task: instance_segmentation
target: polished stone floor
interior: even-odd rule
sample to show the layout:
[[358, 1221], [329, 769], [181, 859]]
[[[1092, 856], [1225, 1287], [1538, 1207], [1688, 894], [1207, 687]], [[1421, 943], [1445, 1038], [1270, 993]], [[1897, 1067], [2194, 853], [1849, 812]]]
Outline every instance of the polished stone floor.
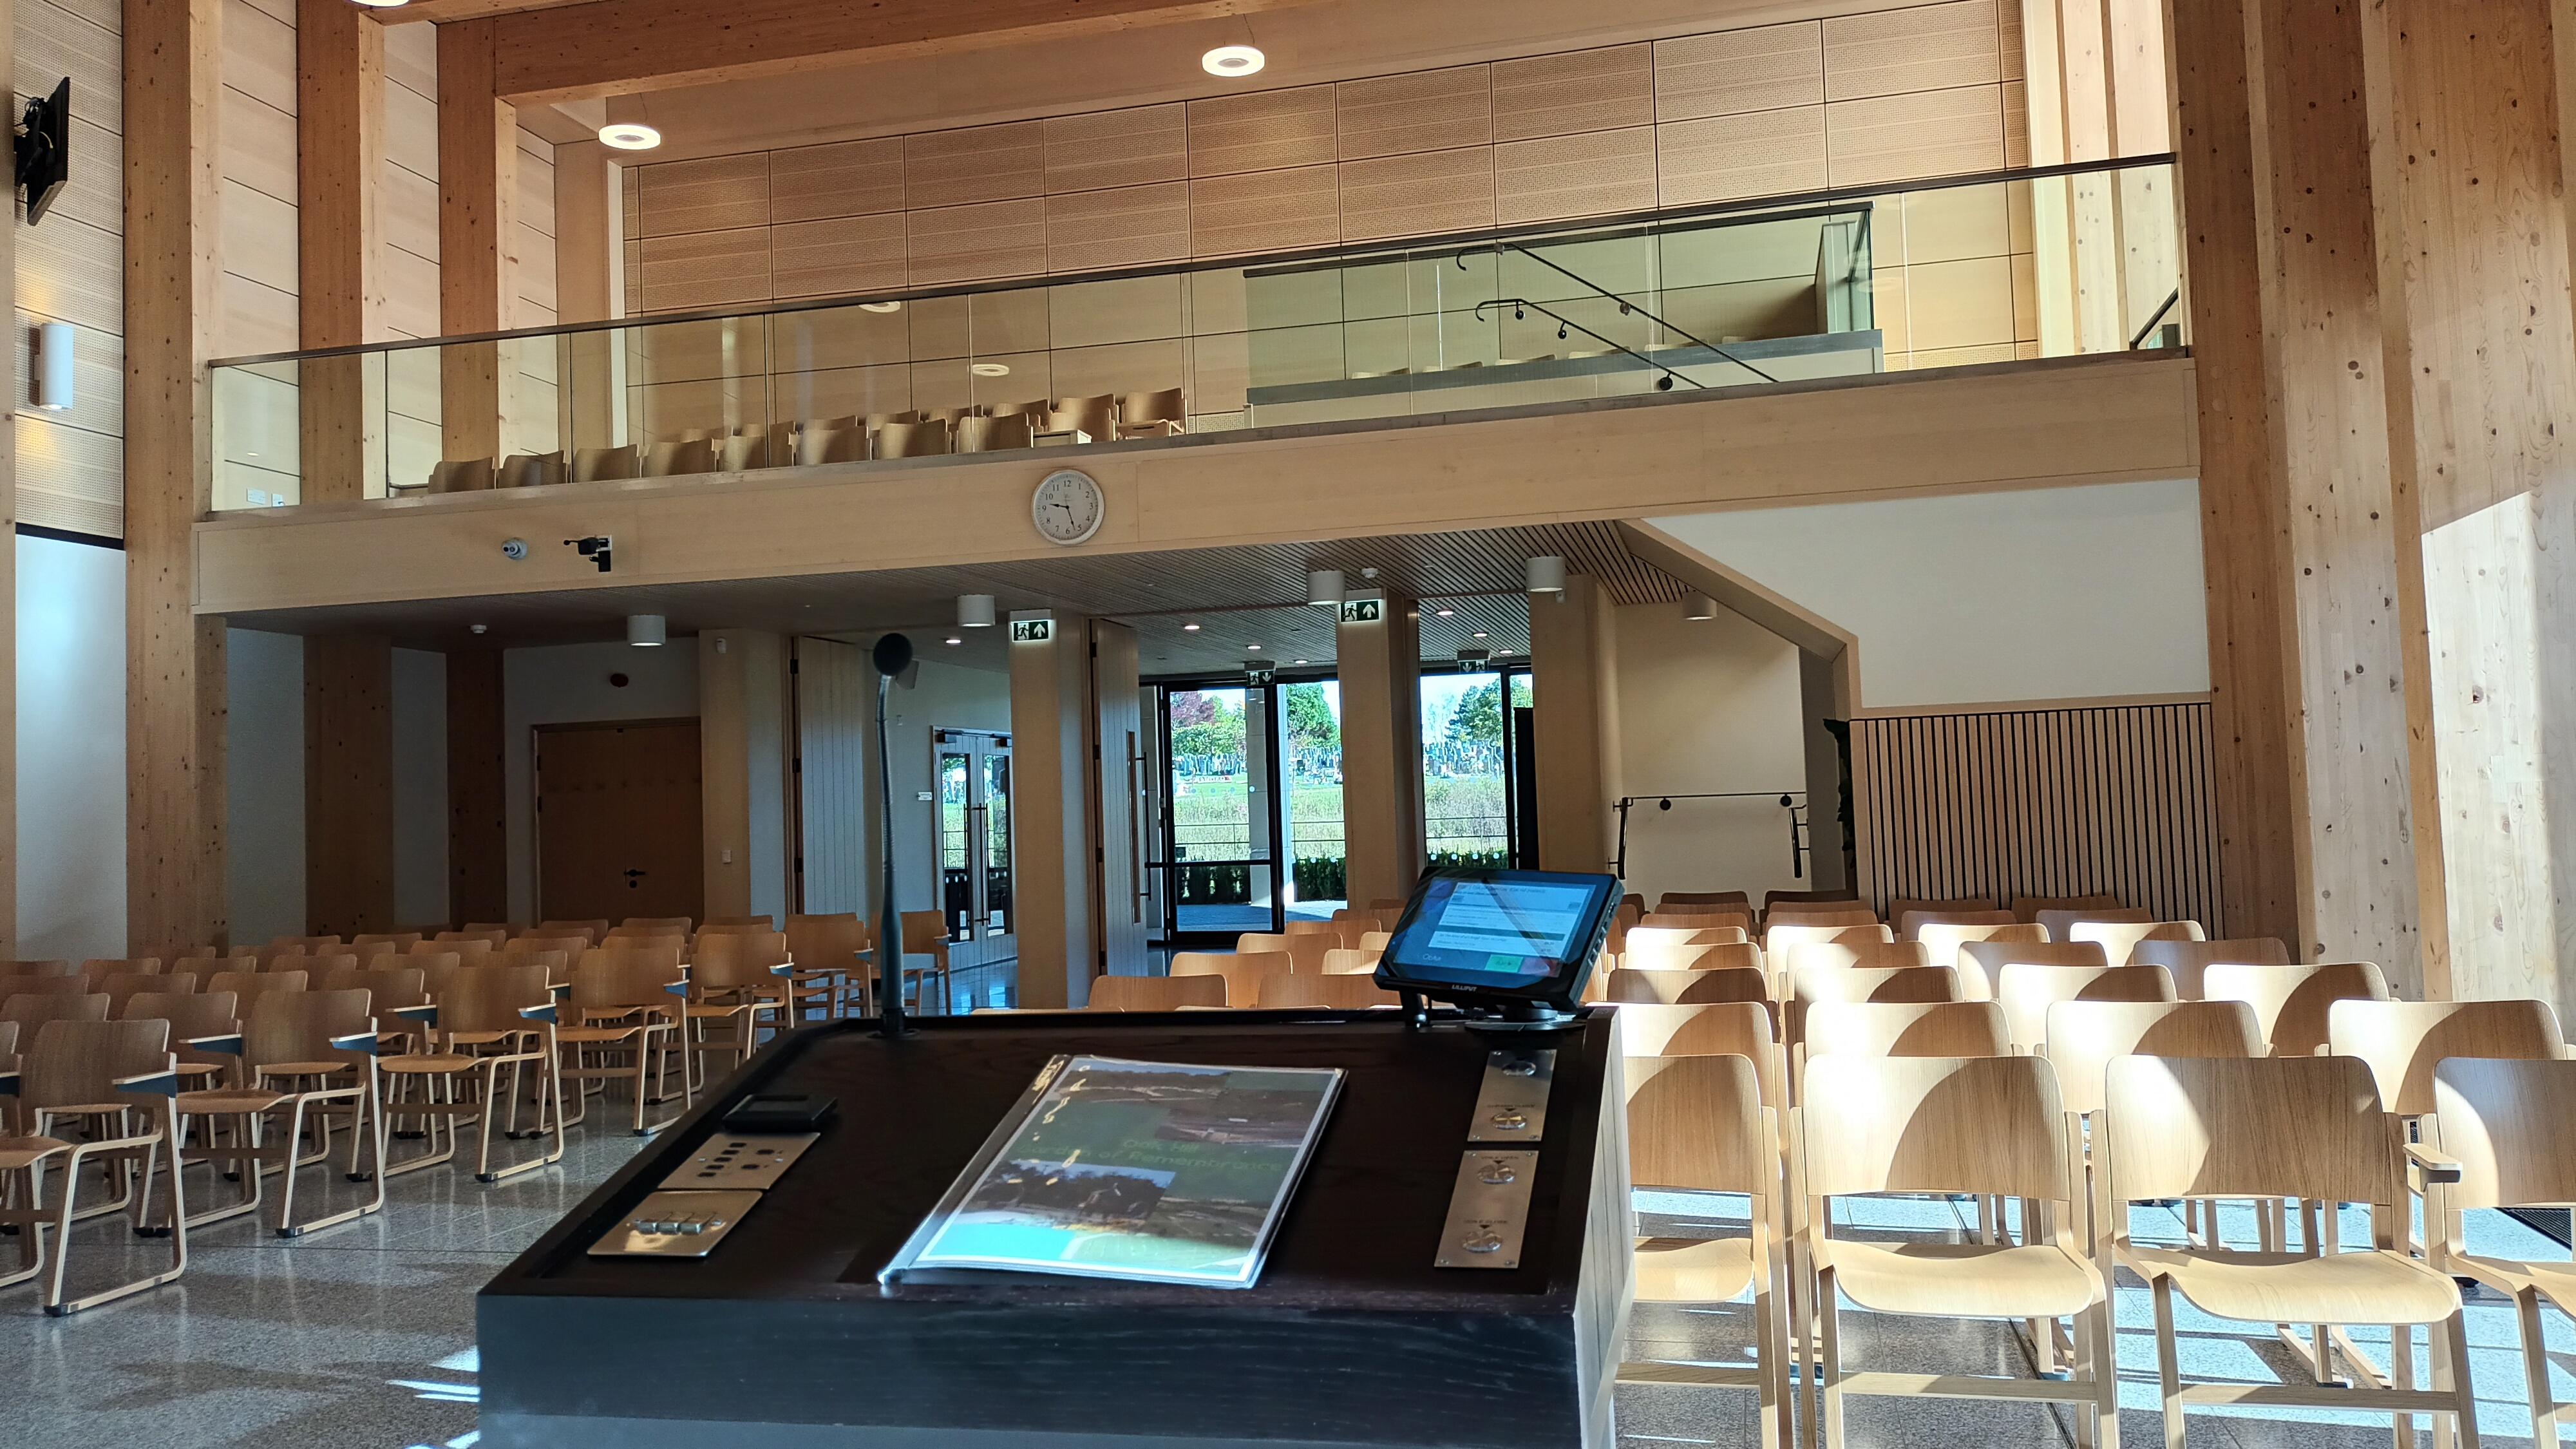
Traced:
[[[39, 1314], [29, 1286], [0, 1295], [0, 1442], [63, 1449], [319, 1449], [472, 1445], [476, 1386], [472, 1297], [484, 1281], [635, 1151], [638, 1140], [594, 1118], [594, 1129], [575, 1129], [561, 1165], [488, 1187], [451, 1168], [394, 1178], [384, 1213], [289, 1244], [242, 1220], [194, 1233], [187, 1277], [158, 1292], [59, 1321]], [[1935, 1400], [1853, 1400], [1847, 1419], [1851, 1444], [1888, 1449], [1972, 1439], [1978, 1449], [2059, 1449], [2072, 1444], [2071, 1422], [2047, 1408]], [[1888, 1318], [1853, 1312], [1846, 1316], [1846, 1363], [1899, 1370], [2028, 1371], [2020, 1341], [2002, 1324]], [[1616, 1402], [1622, 1449], [1754, 1444], [1753, 1396], [1727, 1389], [1626, 1388]], [[2386, 1418], [2319, 1411], [2195, 1411], [2188, 1428], [2192, 1449], [2362, 1449], [2391, 1442]], [[2469, 1328], [2483, 1427], [2493, 1443], [2530, 1444], [2511, 1310], [2483, 1294], [2471, 1306]], [[1752, 1338], [1745, 1309], [1643, 1307], [1633, 1317], [1627, 1357], [1741, 1363]], [[2270, 1339], [2183, 1309], [2185, 1374], [2258, 1381], [2296, 1372]], [[2130, 1287], [2120, 1300], [2123, 1436], [2133, 1446], [2160, 1444], [2146, 1295]], [[1741, 1201], [1641, 1194], [1646, 1230], [1692, 1237], [1741, 1229]], [[73, 1291], [145, 1265], [161, 1244], [137, 1244], [114, 1222], [79, 1230]], [[1856, 1225], [1897, 1235], [1956, 1233], [1958, 1211], [1947, 1201], [1868, 1202]], [[2566, 1252], [2510, 1219], [2481, 1214], [2471, 1224], [2474, 1248], [2537, 1256]], [[2576, 1400], [2576, 1331], [2550, 1315], [2556, 1393]], [[2180, 1236], [2172, 1215], [2139, 1209], [2139, 1236]], [[2385, 1361], [2386, 1330], [2354, 1334]], [[356, 1192], [330, 1173], [329, 1194]], [[2346, 1240], [2366, 1230], [2355, 1213]]]

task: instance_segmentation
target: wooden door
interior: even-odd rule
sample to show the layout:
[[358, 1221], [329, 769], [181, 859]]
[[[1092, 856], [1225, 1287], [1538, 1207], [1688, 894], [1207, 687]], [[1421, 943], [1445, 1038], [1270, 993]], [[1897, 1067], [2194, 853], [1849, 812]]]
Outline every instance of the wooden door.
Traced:
[[551, 725], [536, 729], [536, 782], [539, 919], [622, 919], [639, 916], [704, 918], [704, 884], [700, 736], [697, 720]]

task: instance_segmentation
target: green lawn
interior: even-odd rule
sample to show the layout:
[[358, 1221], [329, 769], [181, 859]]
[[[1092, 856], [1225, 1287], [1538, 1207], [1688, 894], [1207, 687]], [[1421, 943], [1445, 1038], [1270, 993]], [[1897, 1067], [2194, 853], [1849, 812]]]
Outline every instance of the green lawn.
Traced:
[[[1501, 850], [1507, 845], [1504, 781], [1500, 775], [1430, 779], [1426, 784], [1427, 844], [1434, 850]], [[1221, 858], [1242, 852], [1247, 835], [1249, 796], [1242, 779], [1191, 779], [1174, 799], [1174, 822], [1182, 847]], [[1290, 815], [1297, 856], [1339, 857], [1343, 853], [1342, 788], [1338, 784], [1291, 785]]]

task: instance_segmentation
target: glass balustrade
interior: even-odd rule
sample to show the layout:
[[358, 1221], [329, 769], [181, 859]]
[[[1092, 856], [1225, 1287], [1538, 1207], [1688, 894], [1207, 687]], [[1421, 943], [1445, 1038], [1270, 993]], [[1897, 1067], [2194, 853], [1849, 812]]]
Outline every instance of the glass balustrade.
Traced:
[[1529, 406], [2181, 345], [2180, 256], [2170, 164], [2157, 158], [2086, 169], [2059, 169], [1404, 243], [824, 302], [222, 362], [212, 368], [218, 509], [889, 460], [950, 453], [1077, 447], [1140, 438]]

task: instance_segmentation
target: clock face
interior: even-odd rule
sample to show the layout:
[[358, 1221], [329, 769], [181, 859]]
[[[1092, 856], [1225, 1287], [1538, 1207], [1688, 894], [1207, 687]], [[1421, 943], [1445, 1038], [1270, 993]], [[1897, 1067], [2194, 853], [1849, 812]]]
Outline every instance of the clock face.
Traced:
[[1032, 500], [1033, 523], [1042, 537], [1053, 543], [1070, 546], [1090, 540], [1101, 526], [1105, 512], [1105, 499], [1099, 484], [1087, 474], [1071, 468], [1050, 473], [1037, 487]]

